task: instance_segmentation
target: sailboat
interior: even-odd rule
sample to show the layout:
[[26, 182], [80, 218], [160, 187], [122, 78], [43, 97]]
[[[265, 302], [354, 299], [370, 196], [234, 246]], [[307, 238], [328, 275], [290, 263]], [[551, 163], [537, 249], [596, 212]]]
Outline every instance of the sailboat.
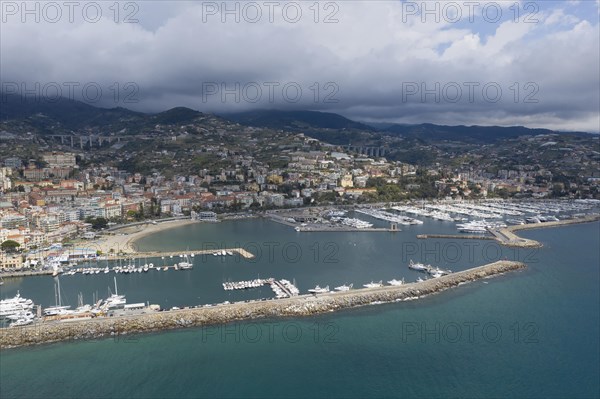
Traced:
[[193, 268], [193, 263], [191, 263], [187, 254], [185, 254], [184, 256], [183, 254], [184, 260], [185, 261], [179, 262], [177, 266], [182, 270], [191, 269]]
[[54, 287], [55, 291], [55, 306], [46, 308], [43, 312], [45, 316], [53, 316], [71, 313], [73, 312], [69, 310], [70, 306], [63, 306], [62, 301], [60, 287], [60, 279], [56, 278], [56, 283]]
[[106, 299], [105, 304], [107, 308], [114, 308], [119, 307], [126, 304], [126, 299], [124, 295], [118, 295], [118, 290], [117, 286], [116, 277], [114, 277], [115, 293], [110, 296]]

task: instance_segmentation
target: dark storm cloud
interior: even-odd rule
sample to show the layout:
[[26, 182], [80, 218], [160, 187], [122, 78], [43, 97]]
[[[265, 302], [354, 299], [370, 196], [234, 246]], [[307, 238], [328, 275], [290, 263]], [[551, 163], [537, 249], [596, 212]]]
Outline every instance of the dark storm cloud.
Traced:
[[[103, 8], [104, 17], [93, 23], [81, 17], [72, 22], [63, 19], [55, 23], [22, 21], [4, 9], [1, 42], [2, 84], [16, 83], [36, 92], [52, 81], [65, 89], [63, 93], [104, 106], [122, 106], [143, 111], [159, 111], [176, 106], [185, 106], [208, 112], [229, 112], [263, 108], [331, 110], [357, 119], [456, 124], [487, 124], [540, 126], [560, 129], [599, 130], [599, 36], [597, 18], [590, 22], [569, 10], [570, 3], [557, 2], [538, 11], [536, 24], [506, 19], [492, 23], [480, 17], [470, 24], [406, 18], [407, 6], [399, 2], [321, 2], [318, 16], [307, 2], [301, 5], [302, 17], [292, 24], [294, 14], [282, 15], [283, 2], [271, 21], [263, 3], [256, 2], [264, 17], [255, 23], [246, 20], [255, 15], [241, 12], [244, 3], [229, 3], [231, 14], [222, 22], [221, 3], [175, 3], [140, 2], [137, 9], [121, 9], [118, 25], [107, 8]], [[122, 23], [130, 13], [138, 23]], [[100, 87], [103, 95], [94, 97], [93, 89]]]

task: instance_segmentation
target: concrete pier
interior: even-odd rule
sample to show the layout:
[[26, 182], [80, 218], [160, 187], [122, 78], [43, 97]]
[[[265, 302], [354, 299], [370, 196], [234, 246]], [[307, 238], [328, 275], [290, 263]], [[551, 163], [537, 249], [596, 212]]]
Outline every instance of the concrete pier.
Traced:
[[17, 270], [19, 271], [9, 272], [4, 272], [0, 273], [0, 277], [5, 278], [21, 277], [32, 276], [52, 275], [54, 270]]
[[41, 323], [23, 327], [0, 329], [0, 349], [63, 341], [91, 340], [140, 333], [188, 327], [197, 327], [228, 323], [232, 321], [279, 317], [300, 317], [373, 304], [394, 302], [419, 298], [451, 289], [465, 283], [482, 279], [525, 268], [525, 264], [518, 262], [501, 261], [421, 282], [405, 284], [400, 286], [387, 286], [313, 295], [302, 295], [284, 299], [242, 302], [212, 306], [201, 306], [172, 311], [157, 312], [139, 315], [97, 318], [66, 323], [57, 322]]
[[533, 248], [542, 247], [542, 244], [534, 240], [522, 238], [515, 234], [516, 231], [544, 228], [557, 227], [568, 225], [593, 222], [600, 220], [600, 215], [592, 215], [581, 218], [569, 219], [553, 222], [545, 222], [520, 225], [516, 225], [498, 229], [487, 229], [491, 235], [464, 235], [426, 234], [416, 235], [420, 239], [434, 238], [457, 239], [496, 240], [499, 244], [510, 247]]
[[108, 256], [108, 260], [119, 259], [129, 259], [133, 258], [137, 259], [142, 258], [171, 257], [178, 257], [182, 254], [195, 255], [211, 255], [218, 252], [225, 251], [236, 253], [244, 258], [249, 259], [254, 258], [254, 255], [250, 252], [242, 248], [225, 248], [221, 249], [192, 250], [179, 251], [161, 252], [159, 251], [139, 252], [123, 255]]
[[402, 231], [398, 229], [382, 228], [361, 228], [345, 227], [347, 226], [341, 227], [317, 227], [311, 226], [313, 227], [299, 227], [297, 231], [302, 232], [397, 232]]
[[485, 240], [493, 240], [494, 237], [487, 235], [463, 235], [457, 234], [453, 235], [441, 234], [420, 234], [416, 236], [419, 239], [437, 238], [450, 239], [462, 239]]

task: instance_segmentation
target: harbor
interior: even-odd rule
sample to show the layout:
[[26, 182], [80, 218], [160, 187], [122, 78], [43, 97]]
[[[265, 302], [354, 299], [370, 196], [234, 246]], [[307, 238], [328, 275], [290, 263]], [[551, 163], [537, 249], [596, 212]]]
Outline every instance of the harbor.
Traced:
[[[186, 257], [191, 258], [198, 256], [238, 256], [244, 259], [252, 259], [256, 256], [244, 248], [229, 248], [225, 249], [186, 250], [184, 254], [178, 251], [153, 251], [111, 255], [107, 256], [99, 256], [95, 254], [79, 259], [68, 259], [69, 251], [66, 252], [67, 257], [59, 258], [50, 258], [46, 268], [39, 270], [17, 270], [0, 273], [2, 278], [11, 278], [48, 275], [54, 277], [63, 273], [67, 275], [81, 274], [88, 275], [114, 272], [119, 273], [140, 273], [152, 270], [161, 271], [190, 269], [189, 265], [182, 268], [177, 259]], [[148, 258], [158, 258], [162, 259], [161, 265], [148, 263]], [[101, 262], [112, 262], [115, 266], [91, 266], [91, 264], [97, 264]], [[127, 265], [116, 266], [116, 263], [124, 260], [129, 261]], [[79, 266], [82, 262], [85, 266]], [[143, 265], [142, 260], [146, 261]]]
[[318, 210], [299, 212], [290, 212], [282, 214], [270, 213], [268, 215], [269, 219], [277, 223], [293, 227], [298, 232], [396, 232], [401, 231], [397, 226], [398, 222], [391, 222], [389, 228], [373, 227], [373, 223], [368, 222], [360, 219], [347, 216], [348, 211], [341, 209], [323, 209]]
[[0, 330], [0, 349], [70, 340], [86, 340], [189, 327], [223, 324], [238, 320], [244, 320], [268, 317], [299, 317], [363, 306], [376, 303], [388, 303], [416, 299], [442, 292], [466, 283], [488, 278], [525, 268], [525, 264], [519, 262], [499, 261], [490, 264], [415, 283], [325, 293], [317, 295], [298, 295], [287, 298], [262, 301], [237, 302], [213, 305], [203, 305], [178, 309], [131, 315], [116, 315], [112, 317], [102, 317], [73, 321], [68, 323], [44, 322]]
[[452, 239], [494, 240], [502, 245], [510, 247], [531, 248], [541, 247], [542, 244], [534, 240], [526, 239], [518, 236], [515, 232], [518, 231], [556, 227], [585, 223], [595, 222], [600, 220], [600, 215], [595, 214], [591, 215], [556, 221], [541, 222], [508, 226], [497, 228], [487, 228], [486, 231], [491, 235], [476, 235], [444, 234], [423, 234], [417, 235], [417, 239], [429, 239], [433, 238]]
[[300, 292], [296, 285], [285, 279], [279, 280], [272, 278], [262, 279], [258, 278], [253, 280], [233, 282], [226, 282], [222, 284], [225, 291], [238, 290], [242, 290], [260, 287], [267, 284], [273, 291], [276, 299], [288, 298], [293, 296], [297, 296]]

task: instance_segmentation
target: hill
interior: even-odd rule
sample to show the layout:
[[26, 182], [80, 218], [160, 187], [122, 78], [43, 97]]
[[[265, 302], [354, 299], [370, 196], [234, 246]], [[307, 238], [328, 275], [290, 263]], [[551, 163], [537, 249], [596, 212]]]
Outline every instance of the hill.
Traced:
[[251, 126], [294, 131], [306, 131], [323, 129], [342, 130], [357, 130], [374, 131], [375, 129], [362, 123], [353, 121], [337, 114], [333, 113], [310, 111], [291, 111], [264, 110], [260, 111], [253, 111], [241, 113], [223, 114], [224, 117], [244, 125]]

